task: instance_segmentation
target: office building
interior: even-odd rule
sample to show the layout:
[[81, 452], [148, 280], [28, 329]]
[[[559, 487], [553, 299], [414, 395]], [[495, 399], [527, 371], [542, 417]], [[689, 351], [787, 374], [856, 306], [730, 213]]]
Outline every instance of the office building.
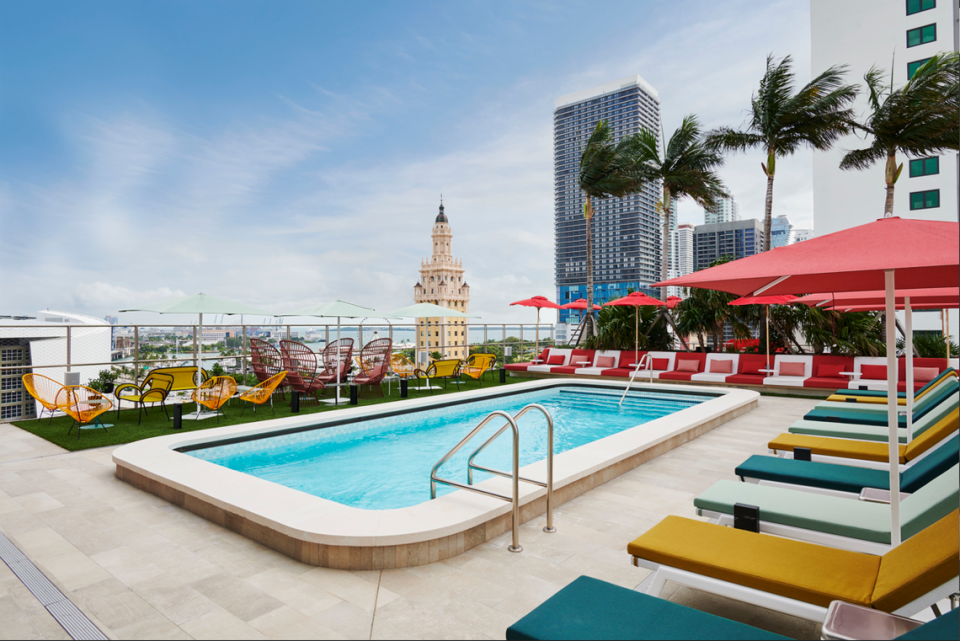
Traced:
[[[693, 272], [695, 263], [694, 259], [693, 238], [695, 227], [690, 224], [683, 224], [678, 226], [674, 236], [672, 247], [674, 248], [672, 252], [676, 258], [676, 262], [671, 274], [671, 278], [683, 276]], [[668, 287], [668, 295], [686, 298], [684, 288], [678, 287]]]
[[741, 220], [739, 212], [739, 205], [733, 196], [717, 198], [714, 209], [708, 210], [704, 210], [704, 224], [711, 224], [729, 222], [733, 222]]
[[762, 252], [763, 236], [763, 226], [761, 222], [754, 219], [696, 226], [693, 233], [694, 269], [699, 270], [707, 268], [717, 259], [726, 256], [737, 259], [753, 255]]
[[80, 384], [86, 384], [97, 377], [101, 369], [110, 369], [112, 329], [103, 319], [77, 314], [45, 310], [33, 316], [3, 317], [3, 325], [0, 329], [0, 422], [38, 416], [41, 408], [23, 387], [22, 376], [28, 373], [40, 374], [61, 383], [65, 382], [64, 374], [68, 371], [67, 363], [95, 363], [99, 365], [71, 365], [70, 371], [79, 374]]
[[793, 243], [795, 243], [804, 241], [814, 237], [814, 229], [793, 229], [794, 237]]
[[[584, 196], [577, 184], [580, 153], [599, 120], [608, 120], [615, 140], [638, 132], [642, 127], [654, 132], [660, 132], [659, 101], [657, 91], [638, 75], [634, 75], [564, 96], [556, 100], [554, 115], [555, 139], [555, 280], [558, 304], [586, 297], [586, 257]], [[662, 221], [655, 207], [662, 194], [660, 183], [644, 185], [641, 192], [627, 197], [595, 200], [592, 227], [594, 298], [599, 302], [626, 295], [629, 290], [639, 290], [654, 296], [659, 293], [648, 286], [661, 278], [661, 235]], [[576, 311], [559, 310], [559, 323], [574, 322], [579, 316]]]
[[[873, 0], [811, 0], [811, 72], [815, 76], [834, 64], [849, 64], [846, 82], [862, 84], [862, 77], [873, 66], [883, 69], [887, 80], [892, 69], [894, 86], [901, 86], [918, 66], [935, 54], [958, 50], [958, 2], [954, 0], [902, 0], [884, 3]], [[867, 170], [840, 170], [839, 165], [846, 150], [864, 148], [868, 142], [853, 134], [837, 141], [828, 152], [813, 151], [814, 228], [821, 236], [883, 218], [885, 199], [885, 162], [879, 161]], [[958, 221], [958, 164], [956, 151], [937, 156], [910, 159], [899, 153], [897, 160], [905, 166], [895, 186], [894, 215], [906, 218]], [[862, 90], [853, 106], [855, 114], [869, 114], [868, 93]]]
[[[463, 279], [464, 270], [461, 259], [455, 258], [452, 253], [452, 230], [441, 202], [432, 232], [432, 255], [430, 259], [421, 261], [420, 280], [414, 287], [415, 303], [431, 303], [465, 313], [469, 313], [470, 291], [469, 286]], [[446, 358], [467, 358], [468, 347], [467, 327], [463, 318], [425, 318], [417, 320], [417, 342], [420, 363], [429, 362], [429, 354], [440, 351]]]
[[786, 215], [781, 215], [772, 218], [771, 225], [771, 248], [784, 247], [794, 242], [794, 234], [793, 227]]

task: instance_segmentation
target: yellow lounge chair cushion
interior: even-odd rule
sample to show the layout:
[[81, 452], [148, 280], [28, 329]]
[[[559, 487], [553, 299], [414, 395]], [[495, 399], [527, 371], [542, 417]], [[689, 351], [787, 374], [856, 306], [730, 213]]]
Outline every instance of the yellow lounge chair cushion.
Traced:
[[[827, 401], [834, 402], [848, 402], [847, 399], [855, 399], [856, 404], [886, 405], [888, 399], [885, 397], [865, 397], [853, 396], [842, 394], [834, 394], [826, 398]], [[906, 406], [906, 399], [901, 397], [898, 401], [898, 405], [902, 406]]]
[[[794, 447], [810, 448], [813, 454], [872, 461], [884, 462], [888, 460], [888, 443], [883, 443], [862, 441], [786, 433], [778, 436], [767, 444], [769, 448], [778, 451], [793, 451]], [[899, 445], [899, 460], [901, 464], [906, 462], [905, 454], [907, 445]]]
[[906, 447], [905, 455], [907, 460], [911, 460], [916, 458], [942, 441], [950, 435], [960, 429], [960, 408], [955, 407], [951, 412], [908, 444]]
[[875, 588], [872, 595], [873, 608], [891, 612], [920, 597], [958, 575], [958, 566], [960, 562], [960, 509], [953, 512], [915, 535], [898, 547], [883, 555]]
[[743, 531], [675, 516], [668, 516], [656, 526], [629, 544], [627, 549], [630, 554], [656, 563], [825, 607], [834, 599], [869, 606], [882, 558], [813, 544]]

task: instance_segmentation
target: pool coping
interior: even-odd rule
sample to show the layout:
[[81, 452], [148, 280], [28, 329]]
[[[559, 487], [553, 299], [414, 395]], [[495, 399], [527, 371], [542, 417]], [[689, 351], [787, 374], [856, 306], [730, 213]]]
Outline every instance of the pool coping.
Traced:
[[[505, 395], [502, 387], [403, 401], [403, 408], [379, 405], [346, 409], [323, 415], [307, 415], [158, 437], [125, 445], [113, 452], [117, 477], [305, 563], [347, 569], [376, 569], [420, 565], [459, 554], [510, 529], [511, 503], [460, 490], [417, 505], [398, 509], [372, 510], [351, 507], [186, 455], [176, 450], [217, 441], [254, 438], [266, 433], [331, 424]], [[756, 407], [760, 395], [754, 391], [702, 387], [697, 392], [717, 397], [554, 456], [554, 503], [555, 507]], [[540, 380], [510, 385], [509, 394], [573, 385], [623, 391], [624, 382], [566, 378], [562, 380]], [[520, 483], [521, 522], [528, 521], [545, 513], [545, 488]], [[632, 390], [691, 394], [690, 386], [633, 384]], [[477, 486], [509, 495], [510, 480], [492, 477]], [[545, 460], [521, 467], [521, 476], [545, 479]]]

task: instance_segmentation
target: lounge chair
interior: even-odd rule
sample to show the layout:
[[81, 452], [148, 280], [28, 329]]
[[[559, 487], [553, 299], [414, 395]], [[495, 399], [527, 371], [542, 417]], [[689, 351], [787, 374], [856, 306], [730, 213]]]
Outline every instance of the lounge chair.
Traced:
[[[805, 415], [804, 419], [810, 421], [823, 421], [886, 426], [888, 421], [886, 405], [857, 404], [842, 402], [835, 403], [826, 401], [819, 404]], [[914, 404], [912, 418], [914, 423], [918, 422], [923, 416], [932, 411], [940, 404], [954, 402], [960, 392], [960, 383], [955, 379], [945, 379], [939, 386]], [[906, 415], [900, 415], [899, 420], [900, 427], [906, 427]]]
[[415, 376], [416, 366], [407, 357], [400, 353], [396, 353], [391, 356], [391, 369], [393, 373], [402, 379], [411, 378]]
[[[776, 634], [676, 603], [590, 577], [580, 576], [507, 629], [506, 640], [534, 640], [599, 639], [615, 640], [660, 639], [786, 639]], [[947, 639], [956, 636], [960, 614], [960, 609], [954, 609], [926, 623], [897, 620], [902, 624], [910, 625], [913, 630], [893, 638], [898, 640], [923, 639]], [[874, 616], [892, 619], [891, 615], [872, 610]]]
[[[721, 480], [694, 499], [698, 515], [717, 520], [720, 524], [733, 526], [734, 504], [743, 503], [759, 507], [759, 527], [761, 532], [853, 551], [882, 555], [891, 548], [890, 504], [814, 493], [801, 490]], [[906, 540], [955, 510], [960, 502], [960, 463], [957, 463], [934, 479], [901, 500], [901, 537]]]
[[42, 415], [44, 411], [48, 411], [50, 415], [51, 424], [56, 411], [61, 410], [58, 403], [67, 401], [63, 392], [64, 386], [51, 378], [37, 374], [29, 373], [23, 375], [22, 379], [24, 386], [30, 395], [40, 404], [42, 408], [38, 419], [42, 419]]
[[363, 347], [360, 354], [360, 363], [362, 372], [354, 377], [353, 383], [359, 386], [365, 386], [371, 390], [376, 390], [382, 398], [383, 394], [381, 382], [389, 372], [392, 349], [392, 339], [387, 338], [373, 340]]
[[506, 632], [506, 640], [533, 640], [599, 639], [620, 640], [651, 639], [788, 639], [760, 629], [589, 577], [581, 576], [555, 594], [531, 612], [509, 627]]
[[433, 387], [429, 382], [434, 379], [444, 379], [444, 386], [446, 389], [447, 381], [456, 377], [455, 383], [459, 385], [459, 378], [460, 368], [463, 361], [459, 359], [444, 359], [435, 361], [425, 370], [418, 369], [414, 372], [418, 380], [427, 380], [427, 387], [422, 389], [430, 389], [432, 394]]
[[[813, 435], [871, 441], [888, 442], [889, 436], [889, 429], [887, 425], [861, 424], [800, 419], [792, 424], [788, 429], [789, 433]], [[918, 437], [941, 420], [960, 405], [960, 392], [955, 392], [952, 396], [927, 412], [913, 425], [913, 438]], [[898, 431], [900, 443], [906, 443], [908, 439], [908, 433], [905, 427], [901, 426]]]
[[[262, 383], [274, 377], [281, 372], [286, 371], [283, 366], [282, 356], [279, 350], [269, 343], [260, 339], [249, 338], [251, 354], [251, 363], [254, 374], [260, 383]], [[283, 399], [283, 388], [287, 385], [284, 382], [278, 389]]]
[[627, 546], [634, 565], [656, 571], [644, 590], [647, 594], [658, 596], [668, 581], [821, 623], [832, 600], [840, 600], [903, 616], [914, 615], [960, 589], [960, 510], [954, 509], [951, 513], [881, 556], [854, 552], [731, 528], [676, 516], [669, 516]]
[[154, 404], [159, 403], [165, 414], [169, 418], [165, 404], [167, 398], [174, 384], [174, 376], [156, 370], [152, 370], [145, 378], [142, 384], [138, 386], [132, 383], [121, 384], [115, 388], [114, 394], [118, 401], [117, 406], [117, 419], [119, 420], [121, 400], [133, 403], [138, 409], [138, 426], [141, 422], [142, 416], [146, 409], [146, 403]]
[[460, 367], [460, 373], [480, 382], [482, 387], [482, 376], [493, 367], [496, 361], [496, 357], [494, 354], [480, 353], [476, 353], [470, 355], [466, 362]]
[[[261, 405], [269, 401], [272, 413], [275, 414], [272, 398], [275, 391], [283, 384], [284, 380], [287, 375], [287, 371], [281, 371], [276, 375], [245, 391], [239, 397], [240, 400], [253, 404], [255, 413], [257, 405]], [[241, 415], [245, 412], [246, 405], [244, 405]]]
[[[825, 400], [832, 402], [838, 402], [886, 405], [888, 398], [887, 392], [878, 390], [863, 390], [839, 389]], [[914, 400], [918, 401], [947, 378], [957, 378], [957, 371], [949, 367], [927, 383], [915, 393]], [[898, 392], [898, 405], [906, 405], [906, 392]]]
[[112, 408], [112, 402], [107, 399], [100, 393], [88, 387], [80, 386], [65, 386], [58, 396], [58, 407], [74, 420], [68, 431], [68, 435], [76, 425], [79, 439], [84, 424], [92, 421], [107, 432], [106, 426], [100, 421], [99, 416]]
[[220, 409], [236, 392], [237, 388], [235, 380], [231, 377], [227, 376], [218, 376], [210, 379], [206, 381], [192, 393], [192, 400], [198, 404], [208, 408], [216, 413], [218, 425], [219, 423]]
[[[828, 495], [857, 497], [867, 488], [889, 490], [889, 470], [872, 469], [856, 466], [797, 460], [755, 454], [738, 466], [735, 471], [742, 481], [785, 487], [801, 487]], [[906, 465], [900, 475], [900, 492], [913, 493], [960, 461], [960, 435], [954, 435], [940, 447], [933, 450], [915, 463]]]
[[[767, 445], [773, 454], [793, 455], [794, 448], [809, 448], [814, 460], [870, 467], [887, 465], [889, 460], [888, 443], [824, 437], [801, 434], [784, 433], [778, 436]], [[942, 444], [960, 429], [960, 410], [954, 408], [949, 414], [908, 443], [899, 445], [899, 460], [901, 464], [916, 460], [925, 455], [932, 449]]]
[[[345, 383], [351, 368], [354, 345], [354, 340], [350, 338], [342, 338], [328, 343], [322, 353], [322, 369], [317, 370], [315, 354], [314, 359], [315, 374], [311, 376], [325, 385], [336, 383]], [[309, 350], [306, 346], [296, 343], [304, 349]]]
[[[319, 405], [319, 393], [325, 388], [325, 384], [318, 373], [318, 363], [316, 354], [305, 345], [295, 341], [281, 340], [280, 344], [284, 368], [287, 373], [286, 380], [294, 392], [307, 396], [313, 396]], [[335, 373], [330, 376], [329, 380], [335, 380], [336, 367], [330, 370]]]

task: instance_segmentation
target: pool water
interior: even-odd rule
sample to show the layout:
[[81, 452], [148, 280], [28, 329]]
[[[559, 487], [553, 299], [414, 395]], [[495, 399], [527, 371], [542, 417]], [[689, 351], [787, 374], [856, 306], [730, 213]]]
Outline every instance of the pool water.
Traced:
[[[617, 407], [622, 391], [591, 387], [565, 386], [462, 403], [264, 438], [191, 450], [185, 454], [342, 504], [363, 509], [388, 509], [412, 506], [430, 500], [430, 475], [432, 467], [492, 410], [504, 410], [513, 416], [527, 404], [538, 403], [545, 407], [554, 420], [554, 449], [555, 455], [711, 399], [707, 395], [654, 392], [630, 392], [622, 407]], [[538, 411], [527, 412], [520, 420], [520, 467], [546, 458], [546, 418]], [[466, 483], [466, 458], [505, 422], [497, 418], [440, 469], [438, 476]], [[508, 430], [475, 459], [475, 463], [497, 469], [510, 470], [512, 431]], [[454, 491], [452, 487], [438, 483], [438, 496]], [[474, 483], [490, 475], [474, 472]]]

